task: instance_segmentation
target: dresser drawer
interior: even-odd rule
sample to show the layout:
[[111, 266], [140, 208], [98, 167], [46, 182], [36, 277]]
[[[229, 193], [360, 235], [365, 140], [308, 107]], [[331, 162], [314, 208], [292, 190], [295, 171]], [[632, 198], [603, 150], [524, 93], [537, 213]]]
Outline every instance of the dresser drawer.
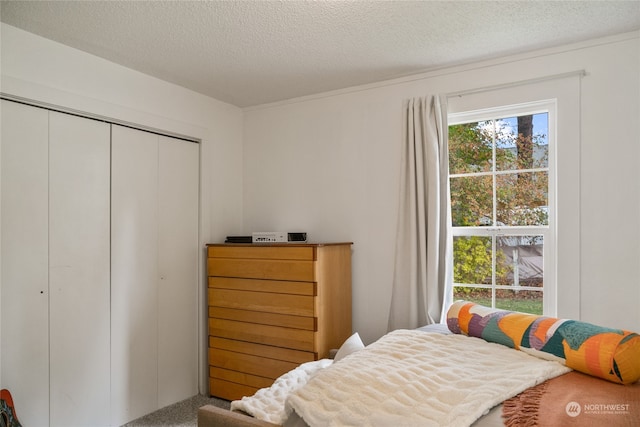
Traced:
[[281, 347], [304, 351], [315, 352], [315, 332], [313, 331], [280, 327], [268, 325], [254, 324], [223, 319], [209, 318], [209, 335], [231, 339]]
[[211, 396], [214, 396], [231, 401], [240, 399], [245, 396], [251, 396], [257, 392], [259, 388], [249, 386], [216, 378], [210, 378], [209, 383], [209, 392]]
[[210, 366], [209, 369], [209, 377], [212, 378], [224, 380], [230, 382], [247, 385], [248, 387], [263, 388], [271, 386], [274, 380], [270, 378], [252, 375], [246, 373]]
[[296, 329], [303, 329], [313, 331], [317, 330], [317, 322], [315, 317], [288, 315], [281, 314], [233, 309], [223, 307], [209, 306], [209, 317], [221, 319], [233, 320], [248, 323], [247, 327], [252, 327], [252, 324], [257, 324], [277, 326]]
[[298, 364], [289, 362], [266, 358], [258, 356], [237, 353], [215, 348], [209, 348], [209, 363], [210, 367], [215, 367], [252, 375], [269, 378], [274, 380], [283, 374], [291, 370], [296, 368]]
[[215, 289], [209, 289], [208, 303], [212, 306], [240, 309], [254, 311], [312, 317], [314, 314], [314, 297], [308, 296], [247, 291], [239, 291], [213, 288]]
[[231, 351], [238, 353], [249, 354], [279, 360], [286, 361], [297, 364], [313, 361], [317, 359], [315, 353], [277, 347], [227, 339], [224, 338], [209, 336], [209, 348], [215, 348]]
[[317, 295], [317, 282], [284, 281], [274, 280], [250, 279], [223, 277], [208, 277], [208, 287], [210, 288], [240, 290], [264, 292], [314, 296]]
[[226, 245], [222, 246], [208, 246], [208, 257], [253, 259], [268, 259], [291, 260], [308, 260], [312, 261], [316, 259], [316, 251], [315, 247], [309, 246], [295, 246], [291, 245], [273, 246], [265, 246], [257, 245], [247, 246]]
[[315, 263], [311, 261], [247, 259], [208, 258], [208, 270], [210, 276], [216, 276], [246, 278], [299, 281], [315, 281]]

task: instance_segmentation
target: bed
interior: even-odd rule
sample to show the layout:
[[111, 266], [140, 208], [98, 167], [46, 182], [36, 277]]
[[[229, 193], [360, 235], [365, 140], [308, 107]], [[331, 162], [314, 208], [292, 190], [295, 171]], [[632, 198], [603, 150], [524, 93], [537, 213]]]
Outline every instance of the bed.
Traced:
[[231, 411], [208, 406], [199, 409], [198, 426], [264, 426], [304, 427], [309, 426], [450, 426], [589, 425], [640, 425], [640, 335], [628, 331], [599, 327], [587, 323], [487, 308], [474, 303], [458, 301], [448, 310], [447, 325], [432, 325], [414, 330], [394, 330], [365, 348], [356, 333], [343, 344], [333, 359], [306, 363], [279, 378], [270, 388], [259, 390], [256, 394], [231, 403]]

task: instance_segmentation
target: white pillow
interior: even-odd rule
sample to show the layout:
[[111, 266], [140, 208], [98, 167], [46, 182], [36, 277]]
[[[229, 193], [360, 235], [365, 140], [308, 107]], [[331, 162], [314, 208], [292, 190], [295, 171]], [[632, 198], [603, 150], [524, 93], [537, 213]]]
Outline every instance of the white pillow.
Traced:
[[334, 363], [347, 356], [350, 354], [362, 349], [365, 347], [358, 333], [356, 332], [344, 342], [336, 354], [334, 358]]

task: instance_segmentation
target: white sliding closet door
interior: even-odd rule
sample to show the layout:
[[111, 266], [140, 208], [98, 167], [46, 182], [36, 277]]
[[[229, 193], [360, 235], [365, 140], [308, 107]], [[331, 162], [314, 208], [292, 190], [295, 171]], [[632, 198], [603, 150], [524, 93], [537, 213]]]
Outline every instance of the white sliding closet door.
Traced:
[[197, 318], [198, 250], [198, 206], [199, 148], [197, 144], [146, 132], [112, 125], [112, 345], [112, 423], [119, 425], [167, 405], [195, 395], [198, 391], [198, 325]]
[[198, 144], [5, 100], [1, 101], [0, 192], [0, 386], [11, 391], [23, 426], [118, 426], [164, 406], [198, 394], [198, 216], [199, 148]]
[[112, 124], [112, 247], [111, 254], [112, 282], [111, 301], [112, 305], [111, 332], [112, 377], [111, 386], [112, 424], [119, 425], [158, 409], [157, 387], [158, 353], [158, 196], [158, 135], [118, 126]]
[[26, 426], [47, 426], [49, 421], [49, 332], [48, 327], [49, 307], [48, 264], [48, 111], [2, 100], [0, 160], [1, 184], [0, 192], [1, 198], [0, 256], [1, 264], [0, 296], [1, 335], [0, 348], [0, 387], [9, 389], [13, 396], [22, 424]]
[[198, 394], [198, 317], [197, 302], [198, 264], [198, 214], [199, 148], [198, 144], [166, 137], [159, 137], [159, 241], [158, 250], [160, 273], [158, 304], [159, 315], [158, 322], [158, 390], [159, 408]]
[[108, 426], [110, 422], [108, 401], [110, 397], [110, 163], [110, 124], [61, 113], [50, 112], [49, 141], [49, 263], [50, 305], [49, 319], [50, 341], [50, 426]]

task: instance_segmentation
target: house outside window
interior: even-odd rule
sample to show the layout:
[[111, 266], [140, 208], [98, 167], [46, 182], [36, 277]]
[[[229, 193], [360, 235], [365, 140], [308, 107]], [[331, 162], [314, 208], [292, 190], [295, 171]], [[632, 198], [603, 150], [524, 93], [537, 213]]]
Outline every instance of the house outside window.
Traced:
[[454, 259], [453, 300], [463, 299], [491, 307], [546, 315], [544, 298], [555, 298], [555, 151], [555, 110], [553, 102], [544, 101], [477, 111], [450, 114], [448, 148]]

